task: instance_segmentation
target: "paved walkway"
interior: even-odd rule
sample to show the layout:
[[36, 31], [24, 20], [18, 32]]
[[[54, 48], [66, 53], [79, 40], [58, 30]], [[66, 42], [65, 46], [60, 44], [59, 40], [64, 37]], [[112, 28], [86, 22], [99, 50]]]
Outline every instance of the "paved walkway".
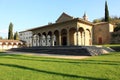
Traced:
[[7, 52], [7, 54], [20, 54], [29, 55], [40, 56], [45, 57], [58, 58], [71, 59], [80, 59], [89, 58], [91, 56], [79, 56], [67, 55], [62, 55], [50, 54], [46, 54], [42, 53], [44, 54], [34, 53], [21, 52]]

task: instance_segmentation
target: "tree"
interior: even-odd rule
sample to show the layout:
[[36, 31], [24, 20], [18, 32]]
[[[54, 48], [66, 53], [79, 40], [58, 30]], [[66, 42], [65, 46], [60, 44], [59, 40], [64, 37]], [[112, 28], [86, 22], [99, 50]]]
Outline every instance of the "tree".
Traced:
[[2, 40], [3, 39], [0, 35], [0, 40]]
[[[120, 20], [118, 16], [113, 16], [109, 18], [109, 22], [114, 25], [115, 28], [119, 23], [120, 25]], [[93, 22], [94, 23], [104, 22], [105, 19], [102, 17], [103, 18], [94, 19]]]
[[102, 21], [99, 19], [95, 19], [94, 18], [93, 23], [98, 23]]
[[116, 24], [118, 25], [114, 28], [114, 32], [120, 31], [120, 24]]
[[9, 26], [8, 38], [9, 40], [13, 39], [13, 24], [11, 22]]
[[107, 2], [106, 0], [105, 5], [105, 22], [109, 22], [109, 12]]
[[14, 40], [19, 40], [18, 32], [17, 31], [14, 35]]

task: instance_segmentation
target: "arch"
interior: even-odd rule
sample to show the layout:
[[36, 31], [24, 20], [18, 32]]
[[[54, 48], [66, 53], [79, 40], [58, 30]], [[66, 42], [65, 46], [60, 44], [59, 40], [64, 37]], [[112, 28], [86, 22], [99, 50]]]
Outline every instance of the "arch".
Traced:
[[47, 44], [47, 36], [46, 32], [43, 32], [42, 35], [42, 39], [41, 43], [42, 41], [42, 46], [46, 46]]
[[5, 42], [2, 43], [2, 48], [5, 49], [7, 49], [7, 43]]
[[47, 46], [51, 46], [52, 44], [52, 33], [53, 32], [49, 31], [47, 37]]
[[41, 36], [41, 33], [36, 34], [39, 36]]
[[3, 42], [2, 45], [6, 45], [6, 42]]
[[37, 46], [41, 46], [41, 39], [42, 41], [41, 36], [42, 36], [41, 33], [36, 34], [38, 35], [38, 43], [39, 45]]
[[50, 35], [51, 37], [52, 34], [51, 30], [50, 32], [49, 30], [48, 35]]
[[76, 45], [76, 30], [77, 32], [76, 28], [72, 27], [74, 28], [70, 28], [69, 31], [69, 41], [70, 39], [69, 43], [70, 41], [70, 45]]
[[42, 35], [46, 36], [46, 32], [43, 32]]
[[56, 30], [54, 32], [54, 45], [59, 45], [59, 32], [60, 31]]
[[67, 30], [66, 29], [62, 29], [61, 32], [61, 41], [62, 45], [66, 46], [67, 44]]
[[81, 27], [77, 30], [81, 32], [80, 33], [84, 32], [84, 28]]
[[78, 30], [78, 36], [79, 40], [78, 38], [79, 42], [78, 40], [78, 45], [85, 45], [85, 31], [83, 27], [80, 27]]
[[18, 47], [21, 47], [22, 45], [23, 44], [19, 42], [18, 45]]
[[86, 31], [88, 31], [91, 38], [91, 33], [89, 29], [86, 29]]
[[86, 35], [85, 39], [86, 37], [85, 41], [85, 45], [91, 45], [92, 44], [91, 37], [91, 33], [89, 29], [86, 29], [85, 35]]
[[8, 49], [14, 48], [13, 47], [13, 46], [12, 42], [8, 42]]
[[35, 34], [33, 36], [33, 46], [37, 46], [38, 44], [38, 36], [39, 35]]
[[13, 48], [17, 48], [17, 43], [15, 41], [13, 44]]

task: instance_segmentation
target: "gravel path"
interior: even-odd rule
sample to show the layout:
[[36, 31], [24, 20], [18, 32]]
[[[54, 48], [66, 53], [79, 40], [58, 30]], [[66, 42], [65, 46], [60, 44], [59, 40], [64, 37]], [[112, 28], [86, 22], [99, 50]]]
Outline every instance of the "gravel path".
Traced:
[[71, 59], [80, 59], [89, 58], [91, 56], [79, 56], [67, 55], [62, 55], [50, 54], [46, 54], [42, 53], [44, 54], [33, 53], [21, 52], [7, 52], [7, 54], [20, 54], [29, 55], [40, 56], [45, 57], [58, 58]]

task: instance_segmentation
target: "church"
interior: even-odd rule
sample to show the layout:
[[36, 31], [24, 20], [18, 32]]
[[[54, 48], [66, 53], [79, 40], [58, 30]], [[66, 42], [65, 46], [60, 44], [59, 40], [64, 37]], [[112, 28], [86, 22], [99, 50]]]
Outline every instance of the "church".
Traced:
[[20, 36], [20, 40], [25, 41], [27, 46], [29, 47], [36, 46], [88, 46], [102, 44], [107, 44], [111, 43], [111, 33], [112, 33], [114, 28], [113, 25], [107, 22], [94, 23], [89, 21], [88, 22], [88, 17], [85, 12], [84, 16], [83, 14], [83, 18], [75, 18], [65, 13], [62, 13], [58, 19], [57, 19], [55, 23], [49, 23], [46, 25], [41, 26], [37, 27], [34, 27], [34, 28], [19, 32]]

